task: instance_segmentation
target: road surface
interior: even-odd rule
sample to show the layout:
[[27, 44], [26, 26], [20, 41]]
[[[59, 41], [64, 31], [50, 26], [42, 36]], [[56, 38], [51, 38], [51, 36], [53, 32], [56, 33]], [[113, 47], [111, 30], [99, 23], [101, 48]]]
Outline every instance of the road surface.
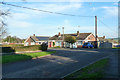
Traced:
[[12, 63], [2, 65], [3, 69], [2, 67], [3, 78], [60, 78], [70, 73], [87, 65], [91, 63], [96, 61], [97, 60], [107, 56], [109, 56], [114, 53], [117, 53], [117, 50], [115, 49], [76, 49], [78, 50], [72, 49], [48, 49], [51, 50], [51, 51], [54, 50], [56, 51], [56, 53], [49, 56], [47, 56], [40, 58], [31, 60], [23, 61]]

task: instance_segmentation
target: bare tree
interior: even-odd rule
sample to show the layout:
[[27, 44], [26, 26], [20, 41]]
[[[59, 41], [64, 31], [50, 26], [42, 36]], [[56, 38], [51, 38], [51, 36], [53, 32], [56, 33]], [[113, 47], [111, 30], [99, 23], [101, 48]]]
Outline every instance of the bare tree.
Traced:
[[6, 27], [7, 25], [5, 21], [7, 16], [10, 14], [9, 11], [9, 10], [4, 11], [6, 10], [0, 10], [0, 42], [3, 38], [3, 36], [4, 38], [6, 34], [7, 36], [7, 28]]

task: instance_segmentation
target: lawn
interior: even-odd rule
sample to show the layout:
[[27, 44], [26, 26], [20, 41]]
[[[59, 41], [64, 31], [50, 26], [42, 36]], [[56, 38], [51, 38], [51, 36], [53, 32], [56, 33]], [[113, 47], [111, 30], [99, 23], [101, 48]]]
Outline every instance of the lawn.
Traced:
[[65, 77], [64, 79], [68, 79], [72, 78], [75, 79], [73, 78], [80, 79], [82, 80], [83, 79], [91, 80], [95, 80], [99, 78], [103, 78], [103, 75], [105, 74], [103, 74], [105, 66], [106, 66], [109, 60], [108, 58], [104, 59], [98, 61], [93, 64], [90, 65], [75, 72]]
[[42, 52], [32, 53], [18, 54], [12, 55], [8, 55], [2, 56], [2, 64], [13, 62], [21, 61], [22, 60], [26, 60], [38, 57], [48, 55], [54, 53], [55, 53], [55, 51], [51, 51], [49, 52]]
[[120, 49], [120, 47], [113, 47], [113, 49]]

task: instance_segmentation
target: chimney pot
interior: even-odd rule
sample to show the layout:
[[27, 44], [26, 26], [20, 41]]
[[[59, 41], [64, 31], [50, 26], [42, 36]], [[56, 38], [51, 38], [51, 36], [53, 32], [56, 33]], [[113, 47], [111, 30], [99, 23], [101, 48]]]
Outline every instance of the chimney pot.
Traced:
[[77, 36], [79, 36], [79, 31], [77, 31]]
[[35, 36], [35, 34], [32, 35]]
[[58, 36], [61, 36], [61, 33], [59, 31]]
[[105, 36], [103, 36], [103, 39], [105, 39]]

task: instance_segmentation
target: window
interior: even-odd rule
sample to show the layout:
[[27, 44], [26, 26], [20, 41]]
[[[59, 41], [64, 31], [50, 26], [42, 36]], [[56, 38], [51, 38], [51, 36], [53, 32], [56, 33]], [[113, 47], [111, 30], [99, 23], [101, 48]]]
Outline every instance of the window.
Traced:
[[35, 45], [35, 43], [33, 42], [31, 42], [31, 45]]
[[28, 46], [29, 44], [30, 43], [26, 42], [25, 45]]
[[41, 44], [41, 42], [38, 43]]
[[78, 45], [82, 45], [82, 41], [78, 41]]

